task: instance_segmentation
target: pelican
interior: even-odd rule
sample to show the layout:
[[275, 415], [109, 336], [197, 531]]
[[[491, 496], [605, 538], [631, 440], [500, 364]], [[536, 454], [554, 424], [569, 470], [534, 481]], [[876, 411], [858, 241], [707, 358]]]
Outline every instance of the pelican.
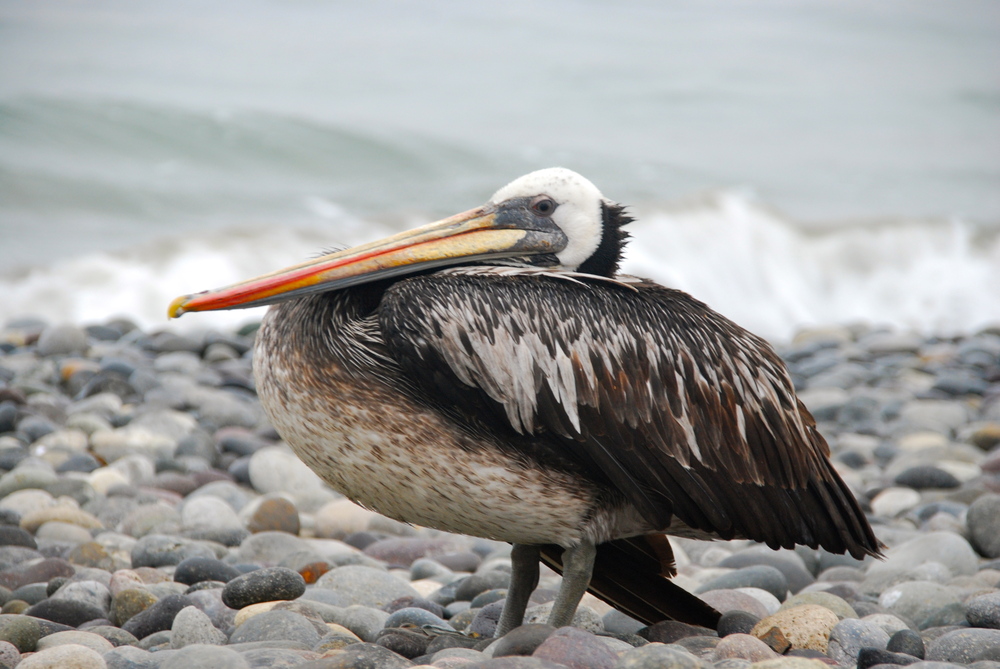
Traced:
[[855, 556], [877, 555], [880, 547], [860, 507], [829, 461], [829, 448], [772, 347], [684, 292], [618, 273], [630, 217], [583, 176], [564, 168], [531, 172], [500, 189], [482, 206], [431, 224], [213, 291], [179, 297], [168, 314], [271, 305], [255, 338], [254, 368], [261, 404], [275, 428], [300, 458], [333, 487], [362, 506], [407, 523], [512, 543], [512, 574], [496, 636], [521, 625], [543, 561], [564, 574], [548, 622], [555, 627], [569, 625], [586, 590], [647, 624], [672, 618], [714, 628], [720, 614], [667, 579], [676, 573], [667, 535], [704, 539], [751, 539], [775, 549], [799, 544]]

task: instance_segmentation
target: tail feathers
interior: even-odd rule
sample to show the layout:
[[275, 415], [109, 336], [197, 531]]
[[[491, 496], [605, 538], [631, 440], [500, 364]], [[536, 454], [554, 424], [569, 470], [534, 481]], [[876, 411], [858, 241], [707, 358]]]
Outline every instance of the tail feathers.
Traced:
[[[647, 535], [598, 544], [593, 573], [588, 591], [617, 609], [648, 625], [665, 620], [675, 620], [716, 630], [720, 613], [700, 599], [668, 580], [676, 574], [672, 551], [665, 535]], [[554, 570], [562, 574], [562, 548], [555, 545], [541, 546], [542, 561]]]

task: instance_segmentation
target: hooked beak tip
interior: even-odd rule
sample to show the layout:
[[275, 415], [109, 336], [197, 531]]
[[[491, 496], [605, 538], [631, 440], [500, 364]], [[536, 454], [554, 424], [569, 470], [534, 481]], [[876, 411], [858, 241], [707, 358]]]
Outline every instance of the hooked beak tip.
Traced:
[[176, 319], [188, 311], [185, 308], [191, 297], [189, 294], [175, 299], [170, 303], [168, 310], [168, 319]]

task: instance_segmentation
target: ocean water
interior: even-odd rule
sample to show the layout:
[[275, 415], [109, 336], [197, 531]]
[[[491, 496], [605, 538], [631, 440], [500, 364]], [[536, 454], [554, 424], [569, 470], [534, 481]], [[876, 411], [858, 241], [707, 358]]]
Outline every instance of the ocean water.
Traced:
[[[803, 326], [860, 322], [945, 334], [969, 332], [1000, 319], [1000, 4], [975, 0], [618, 2], [587, 0], [529, 3], [265, 1], [199, 3], [42, 1], [29, 3], [0, 0], [0, 324], [20, 315], [86, 324], [125, 314], [147, 327], [167, 327], [165, 307], [174, 296], [221, 285], [475, 206], [506, 182], [532, 169], [561, 164], [589, 176], [609, 198], [630, 204], [638, 220], [625, 269], [689, 291], [755, 332], [781, 341]], [[174, 328], [234, 325], [260, 316], [249, 311], [184, 317]]]

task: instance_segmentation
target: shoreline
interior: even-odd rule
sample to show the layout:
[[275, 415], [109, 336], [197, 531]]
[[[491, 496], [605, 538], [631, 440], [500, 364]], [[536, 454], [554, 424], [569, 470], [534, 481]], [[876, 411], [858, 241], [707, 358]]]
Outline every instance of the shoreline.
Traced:
[[[94, 667], [157, 666], [310, 666], [336, 654], [340, 666], [474, 666], [487, 666], [505, 646], [487, 644], [510, 565], [507, 545], [402, 525], [353, 506], [331, 491], [281, 444], [256, 402], [250, 362], [252, 327], [239, 332], [141, 331], [122, 319], [89, 326], [50, 326], [27, 318], [0, 329], [0, 663], [86, 658]], [[794, 669], [807, 659], [846, 667], [917, 661], [918, 643], [927, 660], [992, 669], [1000, 638], [1000, 326], [950, 339], [858, 326], [803, 329], [789, 344], [776, 347], [831, 448], [834, 465], [858, 497], [887, 551], [886, 561], [860, 561], [807, 548], [773, 551], [749, 542], [674, 541], [679, 575], [674, 580], [728, 615], [719, 635], [669, 622], [645, 627], [589, 597], [575, 622], [581, 630], [524, 629], [519, 653], [564, 666], [585, 655], [593, 667], [688, 666], [745, 669], [755, 662]], [[532, 611], [541, 618], [558, 576], [548, 573], [534, 595]]]

